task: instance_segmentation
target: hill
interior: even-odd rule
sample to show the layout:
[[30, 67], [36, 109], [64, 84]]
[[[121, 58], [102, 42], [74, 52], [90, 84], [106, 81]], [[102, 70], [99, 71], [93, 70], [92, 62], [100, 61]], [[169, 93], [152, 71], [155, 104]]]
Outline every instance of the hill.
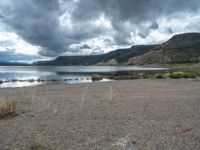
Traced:
[[129, 65], [141, 65], [145, 64], [164, 63], [187, 63], [193, 61], [191, 60], [199, 59], [200, 53], [200, 33], [183, 33], [185, 34], [181, 34], [173, 36], [173, 37], [166, 42], [154, 48], [150, 51], [142, 55], [135, 57], [130, 58], [128, 62], [126, 63]]
[[35, 65], [53, 65], [57, 66], [62, 65], [60, 66], [67, 65], [65, 66], [74, 65], [122, 65], [126, 63], [130, 58], [138, 56], [144, 54], [157, 46], [158, 45], [141, 45], [137, 46], [133, 46], [130, 48], [124, 49], [120, 49], [104, 54], [100, 55], [96, 55], [78, 56], [61, 56], [51, 61], [40, 61], [33, 64]]
[[[196, 62], [200, 62], [200, 33], [185, 33], [183, 34], [176, 35], [169, 39], [168, 41], [158, 45], [142, 45], [132, 46], [131, 48], [121, 49], [116, 50], [105, 54], [99, 55], [74, 56], [60, 56], [53, 60], [49, 61], [39, 61], [30, 65], [46, 66], [59, 66], [82, 65], [136, 65], [154, 64], [175, 63], [183, 63]], [[6, 65], [4, 66], [13, 65], [29, 65], [29, 64], [11, 62], [0, 62], [0, 65]]]
[[0, 61], [0, 66], [30, 66], [30, 64], [19, 62], [10, 62]]

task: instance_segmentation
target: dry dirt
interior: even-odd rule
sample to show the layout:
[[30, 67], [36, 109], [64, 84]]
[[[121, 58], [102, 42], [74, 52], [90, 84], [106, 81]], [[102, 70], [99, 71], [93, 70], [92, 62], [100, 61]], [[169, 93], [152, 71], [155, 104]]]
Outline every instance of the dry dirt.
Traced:
[[49, 149], [56, 150], [93, 150], [97, 149], [108, 150], [141, 150], [145, 149], [149, 150], [153, 149], [164, 150], [177, 149], [186, 150], [191, 149], [200, 150], [200, 79], [185, 79], [175, 80], [171, 79], [155, 80], [148, 79], [146, 80], [132, 80], [86, 84], [76, 84], [46, 85], [34, 87], [29, 87], [10, 89], [0, 89], [0, 100], [10, 100], [16, 102], [17, 111], [15, 115], [0, 120], [0, 150], [44, 150]]

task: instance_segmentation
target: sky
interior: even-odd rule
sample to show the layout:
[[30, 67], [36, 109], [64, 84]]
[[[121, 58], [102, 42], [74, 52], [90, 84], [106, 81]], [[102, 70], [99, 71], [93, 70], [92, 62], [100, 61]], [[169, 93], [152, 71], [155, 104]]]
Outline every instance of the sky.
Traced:
[[176, 34], [188, 32], [200, 32], [200, 0], [117, 0], [0, 0], [0, 61], [14, 61], [31, 62], [39, 60], [55, 59], [55, 57], [66, 55], [78, 55], [101, 54], [120, 48], [125, 48], [130, 47], [133, 45], [156, 44], [164, 42]]

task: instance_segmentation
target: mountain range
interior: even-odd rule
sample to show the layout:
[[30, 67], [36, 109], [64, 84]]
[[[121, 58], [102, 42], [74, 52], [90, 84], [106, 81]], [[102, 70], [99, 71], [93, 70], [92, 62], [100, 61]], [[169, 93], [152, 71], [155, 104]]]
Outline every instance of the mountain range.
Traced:
[[[200, 61], [200, 33], [183, 33], [185, 34], [181, 34], [173, 36], [172, 38], [165, 42], [161, 44], [155, 45], [140, 45], [132, 46], [131, 48], [121, 49], [116, 50], [105, 54], [99, 55], [76, 56], [60, 56], [53, 60], [47, 61], [39, 61], [32, 64], [30, 65], [47, 66], [59, 66], [82, 65], [139, 65], [152, 64], [175, 63], [187, 63], [197, 59]], [[0, 65], [24, 65], [26, 64], [4, 62], [0, 62]]]
[[117, 65], [124, 64], [129, 61], [129, 59], [133, 58], [134, 57], [139, 56], [148, 52], [153, 48], [154, 48], [158, 45], [141, 45], [137, 46], [133, 46], [130, 48], [124, 49], [120, 49], [104, 54], [100, 55], [96, 55], [78, 56], [61, 56], [51, 61], [44, 61], [36, 62], [35, 65], [62, 65], [60, 66], [67, 65]]

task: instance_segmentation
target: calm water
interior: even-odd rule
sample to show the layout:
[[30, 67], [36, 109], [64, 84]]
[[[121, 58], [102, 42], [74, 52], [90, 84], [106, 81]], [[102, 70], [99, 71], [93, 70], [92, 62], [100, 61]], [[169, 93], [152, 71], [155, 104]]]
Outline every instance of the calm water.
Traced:
[[[0, 88], [11, 87], [15, 87], [30, 86], [49, 83], [53, 82], [62, 83], [64, 82], [69, 83], [82, 83], [91, 82], [91, 74], [100, 73], [104, 73], [115, 72], [124, 71], [153, 70], [162, 70], [165, 68], [148, 68], [129, 66], [77, 66], [0, 66], [0, 80], [6, 81], [10, 81], [13, 80], [13, 82], [6, 82], [2, 84], [0, 84]], [[24, 80], [30, 80], [32, 79], [36, 80], [33, 82], [29, 82]], [[42, 82], [37, 81], [38, 79], [42, 80]], [[102, 80], [105, 81], [109, 81], [106, 79]]]

